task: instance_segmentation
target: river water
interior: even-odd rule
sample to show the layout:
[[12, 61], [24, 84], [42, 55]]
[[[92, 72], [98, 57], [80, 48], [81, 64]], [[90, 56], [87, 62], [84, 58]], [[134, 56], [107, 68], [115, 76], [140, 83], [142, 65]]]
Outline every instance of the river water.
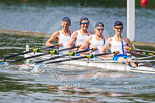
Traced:
[[[54, 102], [61, 103], [84, 103], [107, 102], [151, 102], [151, 103], [155, 101], [155, 74], [148, 74], [128, 72], [122, 72], [102, 70], [98, 68], [91, 68], [79, 66], [69, 65], [61, 65], [55, 64], [51, 67], [46, 67], [42, 68], [39, 72], [36, 72], [19, 67], [15, 65], [0, 66], [0, 103], [10, 103], [14, 102], [21, 103], [56, 103]], [[94, 30], [94, 26], [97, 21], [102, 21], [105, 25], [105, 29], [104, 33], [112, 37], [114, 33], [112, 29], [113, 24], [116, 20], [120, 20], [124, 23], [124, 27], [123, 36], [126, 36], [126, 10], [125, 6], [126, 2], [122, 1], [117, 4], [118, 1], [113, 3], [112, 0], [105, 0], [105, 6], [101, 4], [104, 2], [98, 1], [96, 5], [91, 2], [93, 6], [89, 6], [89, 2], [80, 3], [83, 1], [77, 1], [66, 4], [65, 2], [60, 3], [53, 0], [54, 5], [49, 5], [51, 1], [46, 3], [40, 0], [41, 3], [28, 1], [30, 2], [25, 3], [11, 1], [10, 3], [6, 0], [6, 2], [0, 0], [0, 18], [1, 22], [0, 25], [0, 29], [11, 30], [18, 30], [35, 31], [48, 33], [52, 33], [56, 30], [62, 29], [60, 24], [61, 20], [64, 16], [69, 16], [72, 21], [72, 26], [69, 28], [73, 30], [79, 29], [79, 20], [81, 16], [87, 16], [90, 20], [91, 24], [90, 25], [89, 30]], [[25, 50], [25, 45], [29, 44], [31, 48], [38, 47], [43, 47], [48, 37], [37, 37], [36, 34], [27, 36], [25, 35], [0, 34], [0, 57], [1, 57], [21, 52]], [[155, 9], [151, 7], [143, 8], [137, 6], [136, 11], [136, 41], [147, 42], [155, 43], [155, 29], [153, 25], [155, 24], [155, 12], [154, 14]], [[18, 57], [6, 59], [11, 60], [22, 58], [22, 56], [16, 56]], [[25, 64], [25, 62], [23, 61], [15, 64]]]

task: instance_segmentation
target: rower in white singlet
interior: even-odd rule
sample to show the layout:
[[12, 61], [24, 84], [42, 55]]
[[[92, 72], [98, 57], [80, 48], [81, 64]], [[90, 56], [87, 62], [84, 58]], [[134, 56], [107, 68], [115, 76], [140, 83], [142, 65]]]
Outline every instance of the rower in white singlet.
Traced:
[[103, 36], [104, 40], [98, 41], [100, 40], [97, 40], [95, 35], [92, 35], [92, 39], [91, 43], [90, 48], [97, 48], [97, 50], [93, 53], [95, 54], [99, 54], [105, 44], [106, 40], [108, 37], [109, 36]]
[[62, 20], [61, 24], [62, 26], [62, 30], [57, 31], [53, 33], [53, 34], [46, 43], [46, 47], [47, 45], [48, 47], [50, 46], [54, 46], [56, 45], [52, 43], [56, 40], [58, 41], [56, 42], [60, 45], [59, 49], [63, 49], [66, 48], [67, 45], [71, 37], [72, 32], [69, 30], [69, 28], [71, 25], [71, 21], [69, 17], [64, 17]]
[[83, 17], [80, 19], [80, 23], [81, 29], [79, 30], [74, 31], [69, 42], [67, 46], [69, 48], [73, 46], [73, 45], [77, 46], [81, 46], [85, 39], [87, 38], [92, 34], [94, 33], [92, 31], [88, 31], [88, 28], [90, 23], [88, 18], [87, 17]]
[[126, 53], [126, 49], [125, 51], [124, 46], [127, 46], [126, 39], [127, 38], [122, 38], [124, 39], [120, 42], [116, 41], [114, 37], [112, 37], [111, 46], [111, 52], [117, 51], [121, 52], [118, 54], [122, 54], [127, 55]]
[[[113, 60], [116, 61], [129, 61], [133, 60], [126, 54], [126, 52], [128, 49], [129, 48], [133, 48], [133, 47], [129, 39], [127, 38], [123, 38], [121, 33], [122, 33], [123, 28], [123, 24], [121, 21], [117, 21], [114, 23], [114, 27], [113, 28], [115, 32], [115, 35], [107, 40], [105, 45], [101, 51], [101, 53], [105, 53], [108, 47], [109, 48], [111, 49], [111, 52], [116, 52], [120, 54], [114, 55]], [[128, 63], [133, 67], [136, 67], [136, 64], [132, 62]], [[131, 54], [135, 55], [135, 51], [130, 51]]]
[[[89, 49], [94, 48], [97, 50], [93, 53], [95, 54], [99, 54], [101, 50], [105, 44], [106, 41], [108, 37], [107, 35], [103, 35], [104, 25], [102, 22], [97, 22], [95, 26], [95, 29], [94, 29], [96, 33], [93, 35], [92, 35], [86, 39], [80, 48], [79, 51], [85, 50], [87, 47], [88, 46], [91, 48]], [[87, 53], [82, 53], [85, 54]]]
[[63, 45], [59, 47], [59, 49], [63, 49], [67, 47], [68, 41], [70, 40], [72, 32], [71, 34], [71, 30], [70, 32], [70, 35], [68, 36], [65, 35], [65, 33], [64, 35], [60, 29], [59, 34], [59, 43]]

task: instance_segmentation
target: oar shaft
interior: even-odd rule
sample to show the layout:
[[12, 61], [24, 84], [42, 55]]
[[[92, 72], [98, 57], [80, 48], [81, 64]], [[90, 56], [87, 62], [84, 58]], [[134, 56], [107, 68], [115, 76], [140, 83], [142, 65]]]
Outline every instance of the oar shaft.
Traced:
[[140, 49], [133, 49], [129, 48], [129, 50], [134, 50], [141, 53], [145, 55], [155, 55], [155, 52], [153, 51], [146, 50]]
[[50, 53], [43, 53], [45, 54], [41, 54], [28, 57], [19, 59], [13, 61], [9, 61], [9, 63], [13, 63], [17, 62], [28, 59], [34, 58], [39, 56], [43, 56], [48, 54]]
[[80, 48], [75, 46], [74, 47], [68, 48], [63, 49], [59, 50], [59, 52], [72, 49], [76, 48]]
[[113, 53], [103, 53], [105, 54], [101, 54], [89, 55], [83, 56], [72, 58], [70, 58], [62, 60], [53, 61], [45, 63], [46, 64], [57, 63], [67, 61], [76, 60], [86, 58], [93, 58], [97, 56], [108, 55]]
[[35, 62], [32, 62], [36, 64], [39, 63], [47, 61], [52, 60], [63, 57], [68, 56], [68, 54], [64, 54], [66, 55], [61, 55], [53, 57], [43, 60]]
[[116, 61], [110, 60], [107, 60], [103, 61], [90, 61], [88, 62], [101, 63], [127, 63], [134, 62], [139, 63], [142, 62], [140, 63], [145, 62], [155, 62], [155, 60], [136, 60], [124, 61]]
[[66, 59], [62, 60], [54, 61], [45, 63], [45, 64], [58, 63], [66, 61], [76, 60], [86, 58], [84, 55], [83, 57], [73, 58]]
[[[9, 63], [13, 63], [18, 62], [24, 60], [33, 58], [46, 55], [51, 53], [52, 52], [50, 52], [45, 53], [41, 54], [28, 57], [19, 59], [13, 61], [9, 61]], [[58, 51], [57, 53], [62, 51], [69, 50], [74, 48], [78, 48], [76, 47], [70, 47], [72, 48], [67, 48], [59, 50]], [[44, 47], [42, 50], [45, 49]], [[51, 51], [53, 52], [55, 51]], [[48, 46], [48, 48], [49, 48], [49, 47]]]
[[[47, 59], [35, 62], [33, 63], [39, 63], [47, 61], [52, 60], [63, 57], [71, 55], [69, 54], [65, 54], [63, 55], [55, 56]], [[76, 54], [77, 54], [85, 52], [86, 52], [94, 49], [92, 48], [93, 49], [85, 50], [76, 52], [72, 52]], [[73, 54], [73, 56], [74, 56], [74, 55]]]
[[0, 59], [4, 59], [16, 56], [25, 54], [30, 53], [31, 53], [31, 51], [28, 51], [24, 52], [16, 54], [3, 57], [0, 58]]
[[57, 45], [55, 46], [45, 47], [41, 49], [39, 48], [34, 49], [31, 51], [27, 51], [20, 53], [7, 56], [3, 57], [0, 58], [0, 59], [4, 59], [16, 56], [21, 55], [22, 55], [33, 52], [38, 52], [42, 50], [48, 49], [49, 48], [53, 48], [57, 46], [59, 45]]
[[155, 55], [146, 57], [137, 58], [137, 60], [141, 60], [145, 59], [154, 58], [155, 56]]

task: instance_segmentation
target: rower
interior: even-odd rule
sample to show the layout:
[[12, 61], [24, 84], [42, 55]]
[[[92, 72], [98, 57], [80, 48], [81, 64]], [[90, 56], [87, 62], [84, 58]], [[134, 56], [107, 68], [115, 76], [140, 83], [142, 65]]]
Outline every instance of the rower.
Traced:
[[95, 34], [90, 36], [86, 39], [85, 40], [81, 47], [80, 47], [79, 51], [85, 50], [89, 45], [90, 48], [94, 48], [95, 50], [94, 54], [99, 54], [101, 50], [105, 44], [105, 43], [108, 38], [108, 36], [107, 35], [103, 35], [104, 28], [104, 24], [101, 22], [97, 22], [94, 29], [95, 30]]
[[81, 17], [80, 19], [80, 23], [81, 29], [79, 30], [74, 31], [72, 35], [70, 40], [69, 41], [68, 45], [66, 46], [69, 48], [73, 46], [74, 44], [77, 48], [78, 45], [80, 47], [86, 38], [87, 38], [92, 34], [94, 33], [92, 31], [88, 31], [88, 28], [90, 23], [88, 18], [86, 17]]
[[69, 28], [71, 25], [71, 21], [69, 17], [65, 17], [62, 19], [61, 26], [62, 24], [62, 29], [55, 32], [53, 34], [46, 43], [46, 46], [50, 47], [48, 46], [55, 46], [55, 44], [53, 44], [53, 43], [56, 39], [60, 47], [59, 48], [59, 49], [63, 49], [66, 48], [67, 45], [69, 40], [70, 40], [71, 35], [72, 33], [69, 29]]
[[[113, 60], [116, 61], [131, 61], [132, 59], [128, 56], [126, 52], [129, 48], [133, 48], [133, 47], [129, 39], [127, 38], [123, 38], [122, 35], [123, 27], [123, 23], [120, 21], [116, 21], [114, 24], [113, 30], [115, 31], [115, 35], [112, 37], [107, 39], [106, 43], [102, 50], [101, 49], [101, 53], [105, 53], [108, 48], [112, 49], [111, 50], [111, 52], [117, 52], [117, 55], [114, 55]], [[130, 62], [129, 65], [133, 66], [131, 67], [136, 67], [136, 64], [134, 62]], [[134, 55], [135, 55], [135, 52], [133, 51], [129, 51]]]

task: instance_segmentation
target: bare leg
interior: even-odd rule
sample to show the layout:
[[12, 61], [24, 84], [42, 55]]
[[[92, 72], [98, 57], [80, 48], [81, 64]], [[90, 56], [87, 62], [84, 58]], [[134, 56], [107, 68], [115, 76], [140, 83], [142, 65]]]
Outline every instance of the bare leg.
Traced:
[[[137, 67], [137, 66], [134, 62], [130, 62], [130, 65], [133, 67]], [[133, 59], [129, 58], [126, 60], [130, 61]]]
[[[131, 61], [133, 59], [130, 58], [126, 59], [122, 57], [121, 57], [117, 60], [120, 61]], [[130, 64], [132, 67], [136, 67], [137, 65], [133, 62], [129, 62], [131, 63], [127, 62], [126, 64]]]
[[[120, 61], [126, 61], [128, 60], [122, 57], [121, 57], [117, 60]], [[130, 64], [128, 62], [125, 64]]]

